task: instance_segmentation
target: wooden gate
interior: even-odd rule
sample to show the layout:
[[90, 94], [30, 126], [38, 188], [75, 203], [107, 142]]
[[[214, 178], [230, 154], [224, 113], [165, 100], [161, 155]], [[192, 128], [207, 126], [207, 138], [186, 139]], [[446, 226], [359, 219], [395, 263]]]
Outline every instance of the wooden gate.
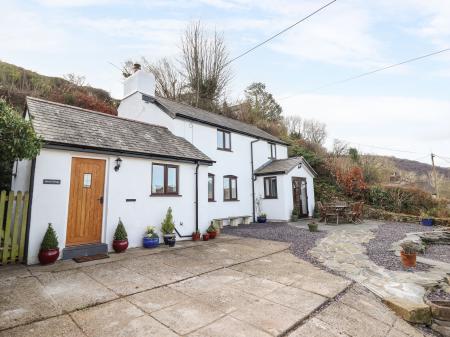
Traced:
[[19, 191], [16, 195], [12, 190], [8, 194], [5, 190], [0, 193], [0, 264], [5, 265], [9, 263], [23, 262], [24, 256], [26, 232], [26, 228], [29, 198], [28, 192], [23, 193]]

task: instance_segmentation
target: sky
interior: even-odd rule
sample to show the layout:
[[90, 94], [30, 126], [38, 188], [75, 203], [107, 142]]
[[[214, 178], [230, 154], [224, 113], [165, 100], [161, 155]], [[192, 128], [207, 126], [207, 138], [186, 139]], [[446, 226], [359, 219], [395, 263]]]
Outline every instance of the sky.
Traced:
[[[450, 167], [450, 51], [415, 62], [337, 85], [325, 85], [385, 66], [450, 47], [450, 0], [337, 0], [334, 4], [266, 44], [231, 64], [233, 77], [227, 89], [227, 95], [233, 99], [242, 98], [244, 89], [252, 82], [264, 82], [282, 106], [284, 115], [294, 115], [326, 123], [328, 132], [327, 147], [331, 148], [334, 139], [344, 140], [362, 152], [397, 156], [429, 163], [431, 151], [437, 154], [436, 165]], [[180, 36], [190, 22], [200, 20], [207, 29], [223, 32], [231, 59], [326, 4], [329, 0], [270, 1], [266, 0], [193, 0], [189, 1], [169, 0], [144, 1], [130, 0], [0, 0], [0, 59], [49, 76], [61, 76], [70, 72], [84, 77], [89, 84], [107, 90], [116, 98], [122, 98], [122, 74], [115, 66], [120, 66], [126, 59], [138, 59], [143, 56], [150, 61], [156, 61], [162, 57], [176, 58], [179, 54]]]

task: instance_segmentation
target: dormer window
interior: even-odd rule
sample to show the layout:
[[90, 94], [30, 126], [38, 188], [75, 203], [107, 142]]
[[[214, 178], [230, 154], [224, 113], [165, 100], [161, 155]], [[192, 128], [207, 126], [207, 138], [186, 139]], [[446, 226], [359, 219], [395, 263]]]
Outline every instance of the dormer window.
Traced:
[[221, 130], [217, 130], [217, 149], [221, 150], [230, 151], [231, 151], [231, 133], [228, 131]]
[[269, 143], [269, 159], [276, 159], [276, 144], [274, 143]]

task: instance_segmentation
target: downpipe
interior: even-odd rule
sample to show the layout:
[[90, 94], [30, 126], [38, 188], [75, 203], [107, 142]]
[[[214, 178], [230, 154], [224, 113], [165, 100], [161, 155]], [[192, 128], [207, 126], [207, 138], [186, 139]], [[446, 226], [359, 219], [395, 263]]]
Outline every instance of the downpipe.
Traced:
[[254, 181], [255, 183], [254, 171], [253, 144], [259, 141], [259, 139], [257, 139], [252, 141], [251, 142], [251, 170], [252, 190], [252, 208], [253, 222], [256, 222], [255, 199], [255, 186]]

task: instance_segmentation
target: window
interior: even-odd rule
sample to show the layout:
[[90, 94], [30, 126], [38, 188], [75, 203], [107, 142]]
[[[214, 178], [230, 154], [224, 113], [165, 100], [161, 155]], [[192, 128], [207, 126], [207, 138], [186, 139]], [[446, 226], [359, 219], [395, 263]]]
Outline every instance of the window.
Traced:
[[214, 192], [215, 184], [215, 178], [214, 174], [208, 174], [208, 201], [215, 201], [215, 196]]
[[224, 190], [224, 201], [234, 201], [238, 200], [237, 195], [237, 177], [235, 176], [227, 175], [229, 176], [224, 176], [223, 186]]
[[178, 195], [178, 166], [171, 165], [165, 164], [153, 164], [152, 169], [152, 195]]
[[217, 148], [221, 150], [224, 150], [231, 151], [231, 133], [227, 131], [219, 130], [217, 130]]
[[274, 143], [269, 143], [269, 151], [270, 155], [269, 158], [272, 159], [276, 159], [276, 144]]
[[277, 197], [277, 178], [275, 177], [265, 177], [264, 180], [264, 195], [266, 199], [276, 199]]

